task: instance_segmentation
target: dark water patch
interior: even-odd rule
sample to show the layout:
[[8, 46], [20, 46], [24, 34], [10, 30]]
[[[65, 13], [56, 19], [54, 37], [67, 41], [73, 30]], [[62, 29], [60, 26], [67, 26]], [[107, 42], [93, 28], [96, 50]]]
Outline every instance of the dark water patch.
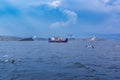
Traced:
[[86, 68], [86, 65], [83, 64], [79, 62], [76, 62], [71, 65], [64, 68]]
[[44, 62], [43, 58], [38, 58], [34, 61], [38, 63]]
[[118, 65], [112, 65], [106, 68], [106, 71], [107, 69], [110, 73], [111, 72], [115, 74], [119, 74], [120, 72], [120, 66]]
[[90, 75], [85, 75], [85, 77], [94, 77], [96, 76]]
[[105, 76], [108, 74], [97, 74], [95, 75]]
[[68, 80], [72, 80], [78, 77], [79, 76], [74, 76], [73, 74], [69, 73], [58, 73], [54, 76], [56, 76], [62, 79]]
[[97, 75], [85, 75], [83, 76], [87, 79], [84, 80], [107, 80]]
[[120, 80], [120, 77], [115, 77], [112, 79], [116, 80]]
[[[58, 73], [53, 76], [56, 76], [56, 79], [54, 80], [83, 80], [84, 76], [76, 74], [68, 73]], [[85, 79], [84, 78], [84, 80], [85, 80]]]
[[108, 69], [120, 70], [120, 66], [116, 65], [111, 65], [113, 66], [108, 67]]
[[[47, 72], [45, 73], [45, 72], [21, 72], [16, 74], [12, 74], [12, 77], [10, 78], [10, 80], [80, 80], [81, 79], [81, 76], [78, 75], [70, 74], [70, 73], [52, 73], [52, 72]], [[10, 76], [11, 76], [11, 75]]]
[[112, 61], [120, 61], [120, 57], [119, 56], [117, 57], [112, 57]]
[[85, 71], [83, 72], [91, 73], [98, 72], [96, 70], [86, 65], [79, 62], [76, 62], [72, 64], [68, 66], [67, 66], [63, 68], [70, 69], [80, 69]]
[[[18, 74], [12, 74], [12, 77], [10, 78], [10, 80], [39, 80], [43, 78], [42, 76], [44, 76], [45, 74], [41, 74], [41, 73], [34, 73], [34, 72], [29, 72], [29, 73], [18, 73]], [[10, 76], [11, 76], [11, 75]]]
[[100, 56], [101, 57], [97, 57], [103, 60], [110, 60], [111, 58], [110, 57], [106, 57]]
[[103, 67], [103, 65], [99, 64], [85, 64], [89, 66], [99, 67]]

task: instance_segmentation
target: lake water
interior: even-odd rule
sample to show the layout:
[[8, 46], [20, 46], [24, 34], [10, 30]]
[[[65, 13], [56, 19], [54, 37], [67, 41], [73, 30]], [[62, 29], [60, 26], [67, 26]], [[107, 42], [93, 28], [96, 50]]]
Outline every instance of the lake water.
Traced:
[[[49, 43], [45, 41], [24, 42], [0, 42], [0, 80], [120, 80], [120, 41], [98, 41], [94, 42], [84, 41], [79, 41], [75, 40], [77, 41], [70, 41], [67, 43]], [[95, 47], [93, 48], [86, 48], [86, 45], [88, 45], [91, 44]], [[11, 60], [14, 60], [14, 63], [11, 63]]]

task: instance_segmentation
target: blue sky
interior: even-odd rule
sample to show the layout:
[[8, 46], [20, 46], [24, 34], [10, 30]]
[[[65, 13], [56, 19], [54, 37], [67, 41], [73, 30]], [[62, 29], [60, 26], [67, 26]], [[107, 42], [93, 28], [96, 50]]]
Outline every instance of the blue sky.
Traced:
[[96, 33], [101, 34], [116, 34], [120, 33], [120, 0], [1, 0], [0, 3], [0, 35], [4, 35], [21, 36], [33, 36], [33, 35], [45, 37], [54, 36], [67, 36], [67, 34], [73, 34], [78, 36], [84, 34]]

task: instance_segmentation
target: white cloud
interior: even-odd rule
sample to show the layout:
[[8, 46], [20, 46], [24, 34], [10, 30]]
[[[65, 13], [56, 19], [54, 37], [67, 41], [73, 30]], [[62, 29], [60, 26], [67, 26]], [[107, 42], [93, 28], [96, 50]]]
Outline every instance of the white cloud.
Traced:
[[48, 5], [54, 8], [58, 7], [61, 3], [61, 0], [9, 0], [5, 1], [10, 3], [8, 4], [11, 4], [15, 6], [21, 8], [19, 7], [23, 8], [27, 8], [31, 6], [37, 6], [44, 5], [42, 4]]
[[111, 0], [102, 0], [105, 4], [109, 2]]
[[[74, 11], [75, 10], [83, 10], [81, 9], [86, 10], [101, 11], [107, 11], [105, 12], [114, 11], [120, 11], [120, 0], [4, 0], [5, 2], [9, 2], [7, 3], [17, 7], [18, 8], [27, 8], [31, 6], [40, 6], [41, 4], [45, 4], [50, 6], [54, 8], [59, 7], [59, 6], [65, 9], [70, 9]], [[108, 5], [109, 3], [112, 4], [114, 5]], [[109, 6], [106, 6], [107, 5]]]
[[59, 6], [60, 6], [61, 2], [61, 0], [56, 0], [51, 3], [50, 4], [51, 7], [55, 8]]
[[70, 24], [75, 24], [77, 21], [77, 13], [74, 12], [69, 10], [64, 10], [64, 13], [67, 14], [68, 19], [67, 23], [69, 24], [72, 23]]
[[64, 27], [68, 26], [72, 24], [76, 24], [77, 20], [77, 14], [75, 12], [68, 10], [64, 10], [63, 13], [66, 14], [66, 15], [68, 19], [67, 21], [61, 21], [53, 23], [52, 23], [50, 27], [52, 28], [59, 27]]
[[[51, 28], [59, 27], [63, 27], [68, 26], [71, 24], [75, 24], [77, 21], [77, 13], [75, 13], [75, 12], [68, 9], [65, 9], [61, 10], [63, 14], [65, 14], [67, 17], [67, 21], [61, 21], [55, 22], [50, 25]], [[52, 2], [48, 4], [53, 8], [61, 7], [59, 6], [61, 5], [62, 7], [62, 0], [55, 0]]]
[[[77, 10], [87, 10], [92, 11], [103, 12], [107, 12], [120, 11], [120, 0], [62, 0], [61, 6], [68, 9]], [[113, 4], [114, 5], [109, 5], [109, 4]], [[75, 6], [70, 6], [73, 5]]]

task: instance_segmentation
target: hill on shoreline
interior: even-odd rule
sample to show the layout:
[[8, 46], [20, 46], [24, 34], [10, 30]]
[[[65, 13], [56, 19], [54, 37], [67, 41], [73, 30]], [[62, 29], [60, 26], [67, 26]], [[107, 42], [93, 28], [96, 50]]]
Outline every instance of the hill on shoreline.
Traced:
[[[111, 35], [113, 36], [109, 35], [96, 35], [98, 36], [95, 35], [94, 37], [90, 37], [82, 38], [84, 37], [72, 38], [67, 38], [70, 40], [76, 40], [89, 41], [98, 41], [111, 40], [120, 40], [118, 36], [120, 35]], [[31, 37], [23, 37], [9, 36], [0, 36], [0, 41], [35, 41], [33, 40], [38, 41], [47, 41], [48, 39], [49, 38], [36, 37], [37, 38]], [[29, 39], [34, 39], [32, 40], [27, 40]], [[92, 36], [93, 36], [93, 35], [92, 34]]]
[[23, 38], [11, 36], [0, 36], [0, 41], [18, 41], [22, 39]]

